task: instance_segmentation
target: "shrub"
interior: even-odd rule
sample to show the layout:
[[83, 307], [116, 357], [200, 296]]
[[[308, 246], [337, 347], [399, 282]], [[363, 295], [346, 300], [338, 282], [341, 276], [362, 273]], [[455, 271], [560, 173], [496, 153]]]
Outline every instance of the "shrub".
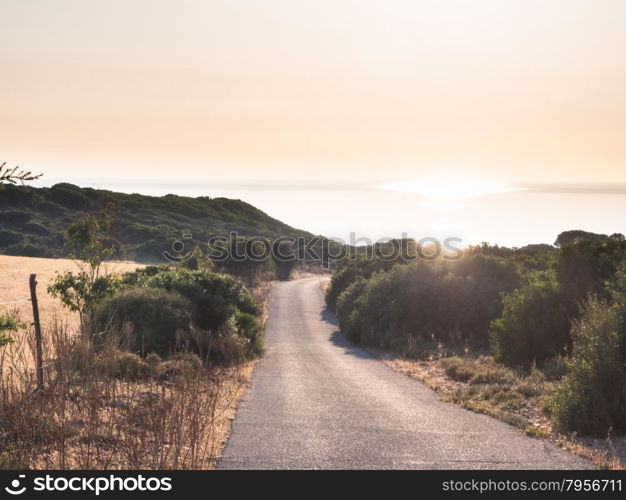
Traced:
[[21, 234], [15, 231], [9, 230], [0, 230], [0, 246], [7, 246], [16, 244], [21, 243], [23, 238]]
[[146, 363], [147, 363], [152, 367], [154, 368], [158, 366], [162, 361], [162, 359], [158, 354], [154, 353], [149, 353], [145, 358]]
[[569, 346], [569, 320], [562, 304], [559, 289], [556, 284], [550, 281], [532, 283], [505, 296], [502, 317], [492, 322], [491, 331], [496, 360], [509, 366], [530, 368], [535, 363], [541, 363], [550, 358], [561, 354]]
[[200, 373], [203, 368], [203, 364], [199, 357], [195, 354], [190, 352], [185, 352], [176, 354], [166, 361], [159, 364], [157, 379], [162, 380], [171, 378], [177, 376], [182, 376], [190, 378]]
[[550, 381], [559, 380], [566, 375], [567, 371], [567, 358], [563, 356], [556, 356], [556, 357], [548, 359], [543, 365], [541, 370], [545, 378]]
[[509, 386], [515, 383], [517, 379], [516, 374], [509, 369], [497, 364], [491, 357], [483, 356], [475, 360], [468, 358], [462, 358], [456, 356], [442, 359], [440, 363], [446, 374], [455, 381], [468, 382], [472, 385], [487, 384], [505, 385]]
[[49, 249], [45, 247], [28, 243], [20, 243], [16, 244], [10, 245], [5, 248], [3, 253], [7, 255], [23, 256], [30, 257], [50, 257], [51, 253]]
[[621, 432], [626, 430], [626, 333], [623, 310], [623, 305], [615, 304], [611, 305], [596, 299], [591, 299], [585, 308], [582, 317], [574, 323], [572, 331], [573, 346], [571, 358], [568, 362], [569, 374], [565, 376], [552, 401], [551, 412], [556, 427], [561, 431], [595, 435], [605, 437], [610, 430]]
[[[417, 262], [409, 264], [396, 264], [389, 272], [377, 271], [368, 278], [354, 273], [351, 282], [338, 297], [335, 307], [342, 331], [354, 340], [378, 347], [414, 354], [419, 352], [425, 343], [440, 342], [460, 345], [473, 344], [481, 347], [487, 344], [489, 323], [502, 312], [501, 293], [513, 289], [519, 282], [519, 277], [513, 267], [494, 257], [475, 255], [454, 263], [438, 262]], [[348, 267], [337, 276], [336, 287], [341, 288], [339, 283], [355, 272]]]
[[463, 359], [459, 357], [449, 357], [441, 360], [441, 365], [444, 369], [444, 373], [454, 380], [465, 382], [469, 381], [475, 374], [475, 370], [474, 363], [468, 360]]
[[126, 290], [116, 296], [102, 300], [95, 312], [95, 328], [106, 333], [121, 332], [125, 324], [129, 324], [131, 328], [129, 338], [124, 339], [133, 351], [144, 353], [152, 352], [162, 355], [168, 354], [177, 345], [177, 332], [189, 332], [191, 317], [189, 313], [193, 306], [188, 301], [178, 293], [149, 288]]
[[50, 188], [49, 194], [51, 201], [70, 209], [87, 209], [90, 205], [90, 200], [83, 192], [80, 188], [71, 184], [61, 183], [55, 185]]
[[135, 381], [144, 380], [150, 377], [152, 373], [152, 367], [139, 356], [133, 353], [124, 352], [117, 357], [114, 375], [118, 378], [130, 381]]
[[246, 288], [238, 281], [227, 275], [200, 269], [194, 270], [169, 266], [151, 266], [145, 270], [141, 269], [124, 275], [122, 281], [125, 286], [134, 287], [149, 287], [178, 293], [189, 301], [194, 323], [201, 329], [214, 330], [224, 324], [227, 320], [238, 312], [242, 312], [257, 315], [260, 311], [259, 306]]
[[376, 272], [390, 269], [394, 263], [377, 260], [371, 260], [369, 261], [361, 259], [362, 260], [349, 261], [339, 264], [338, 269], [333, 273], [330, 285], [326, 292], [325, 298], [328, 306], [332, 311], [336, 311], [337, 302], [341, 294], [352, 284], [359, 278], [368, 278]]
[[359, 323], [359, 304], [357, 301], [364, 291], [367, 283], [365, 278], [358, 276], [339, 296], [336, 300], [336, 305], [335, 309], [339, 322], [341, 330], [350, 340], [358, 341], [361, 330]]
[[517, 377], [513, 371], [496, 363], [492, 357], [482, 356], [475, 363], [475, 372], [469, 381], [472, 384], [499, 384], [510, 385], [516, 382]]
[[557, 280], [562, 291], [563, 297], [567, 300], [569, 311], [572, 316], [577, 316], [579, 302], [584, 301], [591, 293], [606, 299], [610, 296], [606, 284], [614, 278], [618, 265], [626, 256], [626, 241], [618, 237], [605, 237], [596, 234], [593, 238], [580, 240], [562, 247], [559, 251], [556, 263], [556, 270]]
[[50, 230], [41, 224], [36, 222], [29, 222], [24, 225], [24, 230], [28, 233], [34, 234], [35, 235], [46, 236], [50, 234]]
[[[8, 210], [6, 211], [0, 211], [0, 223], [4, 223], [18, 227], [22, 226], [28, 222], [32, 218], [32, 214], [28, 212], [13, 210]], [[3, 190], [3, 196], [6, 196], [6, 190]]]
[[252, 314], [240, 312], [236, 314], [235, 319], [237, 334], [243, 339], [247, 339], [247, 346], [245, 356], [249, 359], [261, 356], [264, 351], [264, 346], [263, 339], [261, 334], [262, 330], [262, 325], [258, 319]]

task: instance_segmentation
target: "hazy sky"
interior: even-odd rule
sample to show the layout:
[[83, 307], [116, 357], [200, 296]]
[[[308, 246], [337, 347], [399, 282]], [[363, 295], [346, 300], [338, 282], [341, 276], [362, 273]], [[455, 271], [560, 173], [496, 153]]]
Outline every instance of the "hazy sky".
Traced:
[[553, 240], [558, 231], [574, 227], [607, 232], [624, 231], [625, 193], [606, 194], [606, 186], [626, 186], [626, 2], [621, 0], [325, 1], [280, 0], [220, 1], [70, 1], [0, 0], [0, 19], [3, 41], [0, 45], [0, 160], [45, 173], [45, 184], [59, 180], [152, 193], [226, 195], [244, 199], [295, 226], [342, 238], [353, 230], [371, 237], [396, 236], [389, 231], [405, 230], [413, 234], [456, 234], [470, 241], [490, 240], [507, 244]]

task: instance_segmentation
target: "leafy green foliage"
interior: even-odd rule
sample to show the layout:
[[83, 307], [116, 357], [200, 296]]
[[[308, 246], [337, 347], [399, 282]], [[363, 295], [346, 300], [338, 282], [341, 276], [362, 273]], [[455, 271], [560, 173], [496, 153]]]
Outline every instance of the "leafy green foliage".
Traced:
[[26, 328], [26, 324], [22, 323], [15, 315], [9, 314], [0, 314], [0, 347], [1, 347], [13, 342], [13, 340], [8, 333], [9, 332], [16, 331], [20, 329]]
[[261, 333], [262, 331], [262, 325], [258, 318], [252, 314], [243, 312], [240, 312], [235, 315], [235, 322], [237, 335], [241, 338], [246, 340], [246, 358], [253, 358], [261, 356], [264, 352], [264, 345]]
[[181, 348], [192, 349], [208, 362], [229, 363], [255, 358], [263, 353], [262, 325], [258, 318], [260, 308], [248, 290], [238, 281], [227, 275], [203, 269], [189, 269], [184, 266], [150, 266], [123, 275], [119, 282], [121, 293], [102, 301], [96, 309], [95, 322], [98, 331], [106, 334], [126, 331], [127, 335], [119, 340], [122, 345], [129, 346], [132, 350], [143, 354], [154, 353], [165, 356]]
[[336, 268], [332, 276], [330, 286], [326, 293], [326, 302], [330, 309], [334, 311], [337, 306], [339, 297], [353, 282], [359, 278], [368, 278], [378, 271], [386, 271], [392, 268], [395, 262], [387, 262], [376, 259], [372, 260], [367, 260], [362, 255], [354, 259], [348, 259], [336, 264]]
[[457, 344], [470, 343], [479, 346], [487, 345], [489, 322], [501, 313], [501, 293], [514, 289], [519, 284], [519, 277], [514, 267], [496, 258], [482, 255], [474, 255], [457, 262], [417, 262], [406, 265], [396, 265], [389, 272], [379, 271], [366, 278], [349, 269], [338, 275], [341, 280], [357, 274], [352, 283], [338, 296], [336, 309], [341, 328], [354, 340], [379, 347], [413, 351], [415, 342], [445, 342]]
[[190, 310], [194, 324], [203, 329], [215, 329], [219, 327], [229, 318], [239, 312], [243, 312], [255, 315], [259, 314], [260, 310], [257, 303], [242, 283], [228, 275], [201, 270], [193, 270], [172, 266], [150, 266], [123, 275], [121, 282], [122, 287], [149, 287], [178, 293], [190, 302]]
[[542, 363], [548, 359], [563, 353], [568, 348], [570, 322], [557, 284], [551, 280], [534, 282], [505, 296], [503, 300], [503, 312], [501, 317], [493, 321], [491, 327], [495, 356], [498, 361], [510, 366], [530, 368], [534, 363]]
[[95, 325], [96, 331], [105, 333], [112, 332], [116, 334], [123, 331], [128, 324], [131, 328], [126, 337], [119, 339], [120, 343], [135, 352], [145, 354], [153, 352], [165, 356], [174, 350], [178, 341], [177, 334], [188, 334], [190, 330], [192, 304], [178, 293], [154, 288], [136, 288], [125, 290], [113, 297], [103, 300], [96, 310], [95, 317]]
[[93, 310], [101, 300], [114, 294], [118, 287], [118, 283], [114, 276], [100, 276], [95, 279], [88, 273], [83, 271], [79, 272], [66, 271], [65, 273], [58, 274], [48, 288], [48, 292], [54, 297], [59, 298], [65, 307], [71, 311], [75, 311], [83, 314]]
[[598, 234], [582, 230], [569, 230], [563, 232], [558, 235], [555, 241], [554, 246], [561, 247], [578, 243], [582, 241], [600, 239], [606, 239], [608, 235]]
[[100, 274], [101, 265], [105, 258], [113, 253], [113, 249], [105, 245], [104, 240], [110, 227], [109, 207], [98, 214], [89, 214], [79, 221], [69, 227], [67, 234], [67, 246], [71, 248], [73, 257], [79, 259], [82, 264], [82, 269], [78, 272], [68, 271], [62, 274], [58, 274], [48, 288], [48, 292], [53, 296], [59, 298], [64, 305], [72, 311], [79, 312], [82, 324], [84, 315], [92, 316], [94, 309], [101, 300], [116, 293], [117, 281], [113, 276]]
[[626, 302], [611, 304], [592, 298], [586, 306], [580, 319], [575, 322], [572, 331], [573, 348], [571, 357], [568, 363], [569, 374], [565, 376], [553, 399], [551, 413], [557, 428], [562, 431], [596, 435], [605, 438], [609, 432], [622, 432], [626, 430], [626, 335], [625, 320]]
[[571, 315], [577, 316], [579, 303], [584, 301], [589, 294], [596, 294], [603, 298], [608, 298], [609, 295], [607, 285], [614, 276], [618, 265], [626, 256], [626, 241], [617, 235], [610, 237], [595, 237], [591, 239], [584, 239], [562, 247], [559, 252], [556, 264], [556, 276]]
[[114, 253], [114, 247], [106, 245], [105, 240], [111, 228], [111, 217], [112, 205], [108, 205], [101, 211], [94, 214], [87, 214], [80, 220], [69, 227], [67, 233], [67, 241], [66, 245], [70, 252], [70, 257], [77, 259], [87, 264], [90, 274], [93, 279], [97, 278], [103, 261]]

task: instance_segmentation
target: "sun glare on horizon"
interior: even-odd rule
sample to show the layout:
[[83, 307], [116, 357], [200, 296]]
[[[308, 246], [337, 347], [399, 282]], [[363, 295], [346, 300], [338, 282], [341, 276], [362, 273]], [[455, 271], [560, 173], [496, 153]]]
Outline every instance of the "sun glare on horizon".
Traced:
[[457, 178], [426, 178], [424, 179], [411, 179], [403, 181], [387, 183], [381, 186], [382, 189], [414, 194], [418, 195], [423, 198], [422, 205], [428, 208], [459, 208], [464, 206], [467, 200], [481, 196], [511, 192], [514, 188], [499, 182], [481, 179]]

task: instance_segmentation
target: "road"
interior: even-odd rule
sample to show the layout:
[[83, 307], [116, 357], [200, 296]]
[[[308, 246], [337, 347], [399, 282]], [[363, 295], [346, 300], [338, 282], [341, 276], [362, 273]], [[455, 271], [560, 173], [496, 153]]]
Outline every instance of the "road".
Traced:
[[539, 439], [526, 436], [507, 424], [440, 401], [436, 393], [417, 381], [394, 371], [362, 350], [351, 345], [339, 331], [335, 317], [325, 306], [319, 277], [277, 283], [271, 290], [266, 336], [267, 353], [255, 369], [250, 390], [239, 406], [229, 439], [217, 465], [221, 469], [555, 469], [589, 468], [590, 464]]

